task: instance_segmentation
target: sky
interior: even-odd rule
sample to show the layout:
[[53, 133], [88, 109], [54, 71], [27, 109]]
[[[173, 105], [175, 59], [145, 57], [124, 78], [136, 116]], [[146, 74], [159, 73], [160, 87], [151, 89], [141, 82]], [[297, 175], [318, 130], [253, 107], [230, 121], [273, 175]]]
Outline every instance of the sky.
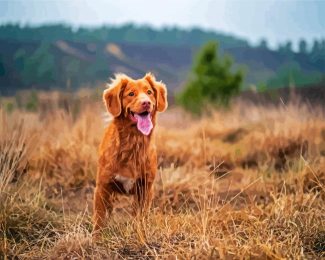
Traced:
[[271, 47], [275, 47], [280, 43], [290, 40], [297, 46], [297, 42], [303, 37], [310, 42], [314, 39], [325, 38], [325, 0], [215, 0], [86, 0], [0, 0], [0, 24], [13, 23], [36, 25], [54, 23], [66, 23], [75, 27], [84, 26], [96, 26], [105, 24], [116, 25], [132, 22], [141, 25], [150, 25], [156, 28], [160, 28], [164, 26], [178, 26], [183, 28], [200, 27], [238, 36], [248, 39], [252, 44], [256, 44], [263, 38], [267, 39]]

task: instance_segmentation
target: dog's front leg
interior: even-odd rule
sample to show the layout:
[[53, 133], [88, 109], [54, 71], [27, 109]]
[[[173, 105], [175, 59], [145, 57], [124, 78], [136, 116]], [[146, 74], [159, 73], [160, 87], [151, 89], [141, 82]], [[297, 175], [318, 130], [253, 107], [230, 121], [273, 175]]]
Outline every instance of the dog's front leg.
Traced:
[[106, 213], [111, 214], [113, 209], [113, 200], [114, 192], [112, 188], [108, 183], [97, 180], [94, 196], [94, 204], [93, 225], [93, 230], [94, 234], [98, 232], [103, 226], [105, 219]]

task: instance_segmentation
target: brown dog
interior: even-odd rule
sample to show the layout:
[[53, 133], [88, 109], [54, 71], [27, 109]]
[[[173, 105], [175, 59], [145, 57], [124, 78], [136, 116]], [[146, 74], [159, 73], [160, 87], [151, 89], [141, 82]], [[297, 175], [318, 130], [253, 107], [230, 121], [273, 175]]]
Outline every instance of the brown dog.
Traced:
[[104, 219], [106, 213], [110, 214], [113, 209], [113, 199], [116, 194], [134, 195], [134, 207], [136, 211], [142, 213], [149, 210], [153, 194], [153, 184], [157, 169], [157, 160], [156, 149], [153, 136], [153, 132], [156, 122], [156, 111], [163, 112], [167, 107], [167, 91], [165, 85], [161, 82], [157, 82], [152, 74], [148, 73], [144, 78], [137, 80], [132, 79], [125, 75], [120, 74], [109, 84], [109, 88], [104, 91], [103, 98], [108, 111], [114, 118], [111, 124], [107, 128], [99, 148], [99, 160], [94, 199], [94, 213], [93, 217], [94, 227], [94, 232], [103, 227]]

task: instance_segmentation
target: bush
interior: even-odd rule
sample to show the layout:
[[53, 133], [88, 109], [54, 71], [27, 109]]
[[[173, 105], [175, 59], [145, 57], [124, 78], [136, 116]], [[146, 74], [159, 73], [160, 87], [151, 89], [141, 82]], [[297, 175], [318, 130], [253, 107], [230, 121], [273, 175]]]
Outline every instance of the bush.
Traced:
[[26, 110], [29, 111], [33, 112], [37, 111], [38, 107], [38, 97], [37, 92], [33, 90], [30, 94], [30, 97], [29, 95], [28, 101], [26, 105]]
[[210, 104], [218, 106], [228, 106], [231, 98], [239, 92], [241, 83], [243, 78], [241, 71], [232, 72], [232, 60], [228, 57], [220, 59], [218, 53], [218, 46], [216, 42], [208, 42], [199, 52], [194, 63], [192, 74], [184, 89], [176, 98], [177, 102], [187, 110], [199, 115], [206, 105]]

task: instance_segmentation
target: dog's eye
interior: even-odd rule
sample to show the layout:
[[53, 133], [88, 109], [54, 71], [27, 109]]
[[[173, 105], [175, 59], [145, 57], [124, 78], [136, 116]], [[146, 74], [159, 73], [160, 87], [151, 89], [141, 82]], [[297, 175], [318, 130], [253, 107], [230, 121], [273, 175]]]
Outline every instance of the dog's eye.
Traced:
[[130, 96], [134, 96], [134, 92], [131, 92], [127, 95]]
[[151, 95], [153, 93], [151, 92], [153, 91], [149, 90], [147, 92], [148, 95]]

